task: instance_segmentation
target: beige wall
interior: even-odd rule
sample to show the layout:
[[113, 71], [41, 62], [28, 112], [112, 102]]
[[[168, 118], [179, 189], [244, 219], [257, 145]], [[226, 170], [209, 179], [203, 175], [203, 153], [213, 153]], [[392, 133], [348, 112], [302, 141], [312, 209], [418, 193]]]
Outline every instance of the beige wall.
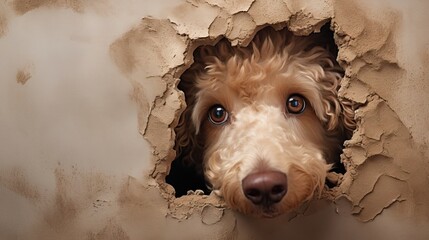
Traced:
[[[172, 1], [163, 0], [156, 4], [150, 1], [122, 1], [104, 0], [88, 3], [81, 1], [15, 1], [0, 1], [0, 239], [229, 239], [233, 238], [246, 239], [425, 239], [429, 234], [429, 123], [429, 108], [427, 102], [429, 98], [429, 32], [427, 28], [429, 3], [417, 0], [404, 2], [391, 0], [375, 1], [262, 1]], [[324, 193], [323, 199], [310, 203], [307, 209], [273, 220], [260, 221], [243, 217], [223, 208], [223, 203], [213, 196], [190, 196], [174, 199], [171, 188], [162, 182], [174, 154], [171, 148], [174, 138], [172, 129], [183, 106], [183, 99], [175, 87], [179, 76], [191, 62], [191, 50], [204, 42], [209, 43], [222, 34], [234, 44], [246, 44], [258, 27], [268, 24], [279, 24], [288, 27], [297, 34], [309, 34], [331, 18], [340, 45], [339, 61], [347, 71], [340, 94], [362, 105], [357, 111], [358, 129], [346, 147], [344, 157], [348, 170], [338, 187]]]

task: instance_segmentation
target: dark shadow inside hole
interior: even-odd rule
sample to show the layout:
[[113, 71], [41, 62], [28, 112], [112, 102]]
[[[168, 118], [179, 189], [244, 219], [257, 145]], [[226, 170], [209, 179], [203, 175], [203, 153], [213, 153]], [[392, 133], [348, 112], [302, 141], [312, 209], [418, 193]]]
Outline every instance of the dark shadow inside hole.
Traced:
[[169, 174], [166, 178], [166, 182], [174, 187], [175, 191], [175, 196], [178, 197], [186, 195], [189, 190], [193, 190], [194, 191], [198, 189], [203, 190], [206, 195], [210, 194], [210, 190], [207, 188], [205, 180], [201, 170], [196, 167], [197, 166], [187, 164], [183, 162], [181, 158], [176, 158], [171, 165], [171, 169]]
[[[185, 162], [180, 154], [172, 163], [169, 175], [165, 178], [167, 183], [173, 186], [176, 192], [175, 196], [178, 197], [188, 194], [186, 193], [191, 190], [194, 191], [198, 189], [203, 190], [206, 195], [210, 193], [204, 178], [201, 164], [196, 166]], [[338, 54], [338, 48], [334, 40], [334, 32], [330, 28], [330, 21], [322, 27], [320, 32], [311, 34], [310, 36], [314, 36], [316, 40], [316, 44], [325, 48], [336, 58]], [[342, 174], [346, 172], [344, 165], [340, 161], [340, 155], [343, 149], [339, 149], [337, 156], [339, 158], [334, 160], [335, 163], [331, 171]], [[327, 181], [328, 187], [335, 187], [331, 184]], [[198, 47], [194, 53], [194, 57], [199, 50]], [[179, 89], [183, 90], [181, 84], [178, 85]], [[186, 120], [191, 122], [191, 119]]]

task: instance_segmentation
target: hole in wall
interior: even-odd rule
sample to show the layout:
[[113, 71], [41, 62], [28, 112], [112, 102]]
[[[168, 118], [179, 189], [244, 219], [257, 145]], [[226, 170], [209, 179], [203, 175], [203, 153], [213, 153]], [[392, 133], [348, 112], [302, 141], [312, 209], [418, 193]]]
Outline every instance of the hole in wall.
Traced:
[[[210, 194], [210, 190], [207, 186], [203, 173], [202, 158], [202, 150], [204, 147], [204, 139], [196, 138], [196, 142], [190, 143], [188, 139], [184, 140], [176, 137], [175, 148], [177, 154], [176, 159], [172, 162], [169, 174], [166, 178], [166, 182], [174, 187], [176, 197], [187, 195], [188, 191], [202, 190], [206, 194]], [[308, 36], [314, 39], [315, 44], [323, 47], [331, 53], [334, 59], [336, 59], [338, 54], [338, 48], [334, 40], [334, 33], [330, 28], [330, 21], [322, 27], [318, 33], [313, 33]], [[331, 171], [342, 174], [346, 172], [344, 165], [340, 161], [340, 154], [342, 153], [342, 149], [338, 149], [333, 160], [334, 164]], [[184, 92], [187, 103], [189, 106], [191, 100], [190, 95], [196, 93], [187, 92], [188, 87], [186, 81], [181, 81], [177, 87]], [[182, 74], [181, 79], [185, 78], [189, 73], [198, 63], [197, 57], [203, 46], [200, 46], [194, 51], [193, 55], [195, 61], [191, 67]], [[200, 146], [195, 149], [184, 148], [179, 150], [178, 146], [182, 146], [188, 144]], [[191, 123], [192, 120], [181, 117], [179, 124]], [[217, 42], [212, 43], [216, 45], [223, 41], [228, 41], [225, 37]], [[183, 129], [175, 128], [176, 136], [180, 135], [177, 131], [183, 131]], [[336, 185], [326, 181], [328, 187], [333, 187]], [[195, 134], [194, 130], [187, 129], [186, 131], [192, 131], [188, 134]], [[344, 137], [343, 142], [349, 138]], [[186, 110], [181, 115], [185, 115]], [[265, 30], [264, 28], [259, 31]], [[270, 26], [265, 28], [271, 28]]]

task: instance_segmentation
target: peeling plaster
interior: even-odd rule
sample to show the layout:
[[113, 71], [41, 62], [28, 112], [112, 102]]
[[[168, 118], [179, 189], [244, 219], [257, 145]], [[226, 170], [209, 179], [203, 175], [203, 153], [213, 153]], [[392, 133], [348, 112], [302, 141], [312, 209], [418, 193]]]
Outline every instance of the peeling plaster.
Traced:
[[222, 208], [218, 208], [211, 206], [205, 206], [202, 211], [201, 216], [202, 214], [202, 221], [204, 224], [211, 225], [221, 221], [222, 218], [224, 213], [224, 209]]
[[[387, 20], [381, 21], [368, 18], [360, 7], [351, 7], [338, 2], [333, 3], [326, 1], [318, 9], [306, 4], [288, 3], [280, 1], [269, 2], [265, 1], [238, 2], [188, 1], [173, 11], [169, 18], [170, 22], [164, 20], [144, 19], [139, 28], [141, 33], [135, 34], [137, 30], [131, 30], [127, 35], [153, 36], [151, 43], [143, 42], [133, 48], [128, 40], [120, 46], [138, 51], [124, 50], [131, 54], [114, 57], [122, 69], [141, 66], [145, 66], [147, 70], [126, 69], [126, 74], [135, 74], [134, 79], [145, 79], [150, 82], [158, 75], [158, 83], [163, 83], [166, 88], [176, 85], [180, 73], [190, 65], [192, 56], [191, 50], [204, 43], [214, 44], [221, 35], [229, 39], [232, 45], [246, 45], [258, 29], [267, 24], [271, 24], [278, 28], [286, 26], [298, 36], [320, 31], [320, 27], [332, 18], [332, 25], [336, 34], [336, 40], [339, 45], [339, 60], [346, 70], [346, 75], [339, 95], [354, 101], [360, 106], [355, 113], [359, 126], [352, 139], [346, 143], [343, 160], [348, 172], [343, 176], [336, 177], [340, 185], [324, 194], [335, 200], [344, 195], [352, 202], [354, 215], [363, 221], [372, 220], [393, 204], [410, 204], [419, 199], [412, 192], [410, 182], [414, 171], [409, 163], [422, 158], [414, 149], [412, 138], [404, 125], [383, 98], [390, 98], [396, 83], [404, 77], [404, 70], [397, 64], [394, 32], [396, 28], [398, 16], [397, 12], [392, 12]], [[178, 115], [183, 108], [183, 95], [170, 88], [171, 104], [166, 110], [166, 94], [161, 91], [153, 97], [144, 99], [141, 104], [146, 109], [139, 118], [141, 132], [154, 148], [155, 167], [152, 176], [160, 181], [160, 185], [165, 187], [162, 180], [168, 171], [174, 153], [168, 151], [173, 144], [172, 130]], [[176, 199], [166, 195], [170, 202], [170, 215], [178, 219], [187, 219], [195, 213], [194, 209], [206, 213], [209, 208], [203, 204], [208, 200], [207, 196], [191, 195]], [[153, 65], [135, 62], [139, 51], [151, 51], [144, 55], [159, 56]], [[397, 153], [397, 146], [408, 145], [407, 159], [402, 159], [403, 154]], [[112, 45], [112, 49], [118, 49], [118, 43], [129, 37], [124, 37], [116, 43]], [[156, 89], [145, 84], [138, 85], [144, 89]], [[388, 193], [378, 189], [386, 189], [387, 185], [393, 185]], [[193, 21], [201, 16], [205, 16], [204, 21]], [[181, 46], [174, 49], [166, 49], [166, 46]], [[162, 39], [168, 39], [168, 44], [164, 45]], [[143, 92], [139, 90], [138, 95], [142, 98]], [[386, 88], [386, 79], [391, 82]], [[160, 76], [171, 76], [168, 80]], [[428, 191], [423, 191], [421, 195], [426, 195]], [[132, 60], [131, 64], [122, 64]], [[392, 184], [397, 181], [403, 184]], [[160, 32], [166, 34], [154, 34]]]
[[251, 6], [254, 2], [254, 0], [224, 0], [226, 1], [220, 0], [206, 0], [207, 3], [213, 6], [217, 6], [223, 9], [229, 13], [231, 16], [240, 12], [244, 12], [248, 11]]
[[[402, 146], [406, 141], [410, 145], [409, 150], [414, 149], [413, 144], [408, 132], [396, 115], [381, 98], [389, 97], [395, 87], [395, 83], [404, 77], [404, 70], [397, 65], [396, 56], [395, 38], [392, 32], [396, 30], [397, 13], [392, 13], [387, 21], [380, 22], [366, 17], [360, 8], [349, 8], [336, 3], [335, 8], [340, 9], [344, 7], [346, 11], [337, 10], [340, 14], [336, 14], [333, 23], [337, 36], [337, 41], [340, 46], [339, 60], [345, 65], [346, 77], [341, 90], [341, 95], [354, 101], [363, 106], [357, 110], [358, 130], [346, 146], [344, 161], [348, 171], [343, 178], [338, 192], [345, 193], [359, 210], [354, 214], [363, 221], [370, 221], [395, 202], [414, 201], [407, 182], [412, 172], [407, 165], [406, 160], [395, 158], [400, 154], [392, 153], [396, 147], [392, 143], [400, 141]], [[287, 24], [290, 29], [299, 35], [304, 35], [314, 31], [319, 31], [321, 25], [327, 21], [334, 10], [326, 3], [323, 14], [317, 17], [301, 9], [296, 12], [289, 12], [297, 6], [288, 7], [282, 2], [275, 2], [279, 6], [273, 9], [283, 8], [287, 14], [282, 15], [283, 19], [273, 19], [261, 17], [254, 9], [267, 6], [261, 1], [253, 3], [248, 13], [242, 12], [234, 14], [228, 18], [224, 12], [215, 20], [224, 19], [223, 23], [229, 23], [224, 35], [230, 40], [232, 45], [245, 45], [261, 24], [260, 17], [266, 21], [262, 24]], [[379, 185], [384, 185], [386, 176], [406, 184], [391, 184], [401, 189], [392, 188], [393, 192], [400, 192], [395, 195], [381, 194], [387, 198], [377, 197]], [[414, 152], [409, 156], [415, 156], [410, 161], [421, 159], [418, 153]], [[387, 79], [392, 82], [387, 89], [384, 82]], [[234, 22], [240, 22], [239, 27], [234, 27]], [[350, 16], [357, 21], [350, 21]], [[210, 36], [212, 40], [218, 36]], [[201, 38], [208, 37], [201, 34]], [[217, 34], [223, 33], [218, 30]]]
[[[427, 96], [422, 94], [428, 88], [426, 68], [415, 68], [414, 62], [421, 61], [422, 67], [429, 62], [427, 46], [416, 59], [406, 59], [407, 47], [404, 38], [404, 19], [409, 17], [398, 6], [378, 8], [368, 1], [331, 1], [255, 0], [247, 1], [187, 0], [171, 11], [163, 20], [150, 17], [138, 18], [111, 41], [106, 49], [118, 70], [128, 82], [131, 90], [129, 96], [137, 106], [137, 130], [150, 144], [150, 157], [140, 160], [150, 162], [151, 170], [141, 170], [143, 177], [113, 176], [97, 171], [85, 171], [75, 166], [44, 166], [52, 175], [50, 179], [54, 190], [50, 192], [30, 178], [29, 168], [7, 166], [0, 171], [1, 204], [12, 202], [18, 195], [20, 207], [26, 216], [19, 224], [24, 226], [21, 232], [0, 232], [0, 237], [12, 238], [17, 237], [83, 239], [187, 239], [191, 236], [197, 239], [250, 239], [259, 239], [300, 236], [306, 238], [334, 239], [343, 233], [362, 239], [377, 236], [383, 231], [382, 239], [391, 239], [407, 229], [403, 238], [423, 239], [429, 218], [429, 178], [429, 157], [426, 118], [429, 114], [425, 104]], [[330, 174], [338, 186], [324, 191], [322, 199], [309, 202], [298, 212], [262, 223], [230, 211], [219, 198], [196, 191], [180, 198], [174, 198], [174, 189], [164, 181], [174, 157], [174, 128], [185, 105], [183, 93], [176, 89], [180, 76], [192, 63], [192, 53], [199, 45], [216, 43], [223, 36], [234, 45], [247, 45], [257, 31], [268, 24], [278, 29], [286, 27], [298, 35], [306, 35], [317, 31], [330, 20], [339, 49], [338, 60], [345, 70], [345, 76], [341, 84], [340, 96], [356, 103], [356, 120], [358, 125], [351, 139], [346, 142], [342, 160], [347, 170], [345, 174]], [[80, 1], [15, 1], [0, 4], [0, 41], [7, 36], [16, 18], [47, 8], [53, 11], [59, 8], [85, 17], [88, 9], [108, 9], [112, 2], [85, 3]], [[34, 73], [38, 69], [22, 60], [7, 79], [23, 91], [34, 91], [29, 88], [39, 83]], [[400, 220], [407, 221], [406, 227], [383, 232], [386, 222], [393, 226]], [[29, 101], [25, 92], [11, 99], [6, 90], [2, 100]], [[169, 231], [160, 231], [160, 226], [166, 227]], [[426, 43], [419, 41], [418, 50]], [[419, 30], [419, 36], [428, 36]], [[59, 63], [52, 63], [53, 70]], [[421, 107], [413, 109], [413, 103]], [[14, 212], [15, 220], [20, 212]]]
[[[409, 211], [423, 199], [428, 193], [427, 187], [428, 181], [422, 173], [426, 169], [418, 169], [425, 164], [421, 153], [415, 151], [411, 136], [403, 124], [383, 100], [377, 98], [370, 100], [368, 104], [357, 111], [356, 117], [360, 119], [358, 129], [354, 134], [353, 138], [347, 142], [343, 160], [347, 167], [346, 179], [339, 187], [353, 203], [355, 209], [354, 214], [364, 222], [372, 220], [384, 210], [397, 202], [402, 204]], [[428, 210], [427, 206], [420, 206], [418, 211], [413, 210], [413, 214], [423, 216], [427, 214]], [[420, 184], [414, 185], [419, 180]], [[419, 193], [414, 192], [417, 188]]]
[[[173, 11], [169, 17], [169, 19], [175, 26], [176, 31], [180, 34], [187, 34], [189, 38], [193, 39], [209, 37], [209, 30], [215, 19], [219, 14], [220, 10], [214, 11], [212, 7], [206, 4], [191, 5], [184, 3], [173, 10]], [[199, 19], [199, 21], [195, 21], [195, 19]]]
[[[179, 99], [180, 93], [171, 89], [175, 84], [176, 79], [168, 73], [179, 66], [184, 64], [185, 39], [177, 34], [170, 22], [165, 20], [161, 21], [153, 19], [146, 18], [136, 27], [126, 33], [119, 39], [112, 44], [110, 50], [113, 58], [118, 66], [130, 81], [133, 87], [133, 98], [137, 103], [139, 107], [139, 130], [148, 140], [154, 148], [155, 154], [160, 158], [164, 158], [172, 154], [171, 146], [172, 142], [172, 132], [169, 126], [174, 120], [182, 104]], [[159, 39], [167, 39], [172, 42], [162, 41]]]
[[[248, 12], [253, 19], [256, 25], [272, 24], [276, 24], [280, 23], [285, 22], [290, 18], [292, 14], [287, 5], [284, 1], [278, 0], [266, 0], [264, 1], [255, 1], [252, 5]], [[266, 11], [261, 12], [260, 9], [266, 9]]]

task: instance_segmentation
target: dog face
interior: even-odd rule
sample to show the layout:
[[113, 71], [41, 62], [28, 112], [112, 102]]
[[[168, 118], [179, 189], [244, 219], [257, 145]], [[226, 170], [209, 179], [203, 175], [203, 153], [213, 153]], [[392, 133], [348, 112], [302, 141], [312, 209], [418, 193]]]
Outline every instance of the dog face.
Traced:
[[[338, 154], [346, 127], [351, 127], [351, 111], [337, 99], [338, 84], [341, 78], [328, 52], [320, 47], [311, 47], [311, 43], [274, 31], [259, 33], [247, 48], [233, 48], [225, 41], [213, 47], [202, 48], [195, 64], [182, 78], [188, 89], [187, 99], [188, 107], [182, 116], [177, 130], [179, 151], [190, 155], [190, 159], [202, 158], [202, 167], [207, 181], [214, 192], [225, 200], [230, 207], [245, 214], [266, 217], [274, 217], [295, 208], [312, 197], [323, 189], [326, 175], [334, 154]], [[195, 149], [182, 150], [190, 146]]]

